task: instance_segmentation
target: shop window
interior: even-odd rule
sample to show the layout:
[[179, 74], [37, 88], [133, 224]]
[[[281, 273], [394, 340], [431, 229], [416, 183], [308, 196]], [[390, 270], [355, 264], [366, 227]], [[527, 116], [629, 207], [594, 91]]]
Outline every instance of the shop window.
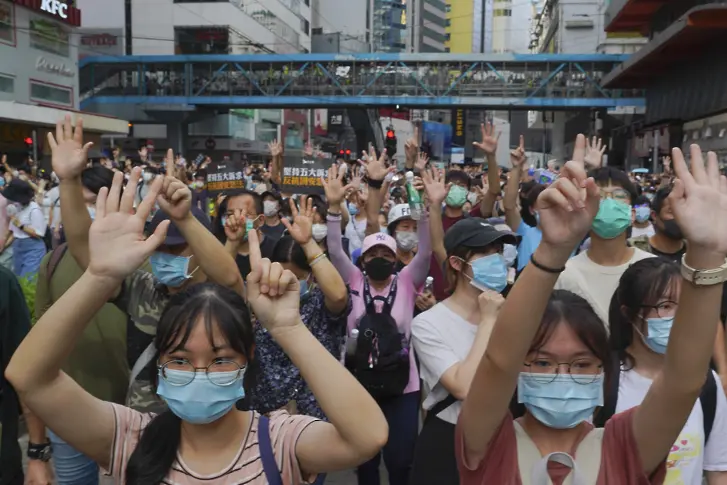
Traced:
[[59, 24], [50, 20], [40, 19], [30, 19], [30, 47], [63, 57], [70, 57], [69, 32]]
[[0, 2], [0, 43], [15, 45], [15, 28], [14, 9], [14, 5], [2, 2]]
[[15, 80], [13, 76], [2, 74], [0, 74], [0, 92], [7, 93], [14, 93], [14, 82]]
[[72, 89], [68, 87], [47, 84], [38, 81], [30, 80], [30, 100], [38, 102], [51, 104], [55, 105], [70, 106], [73, 104], [73, 96]]

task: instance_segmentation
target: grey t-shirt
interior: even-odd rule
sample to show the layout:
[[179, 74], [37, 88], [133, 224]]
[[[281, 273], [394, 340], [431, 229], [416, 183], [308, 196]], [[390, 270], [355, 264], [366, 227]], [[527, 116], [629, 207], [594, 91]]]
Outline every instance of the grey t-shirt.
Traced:
[[[467, 321], [454, 312], [443, 303], [438, 303], [429, 310], [420, 314], [413, 319], [412, 326], [412, 340], [420, 365], [420, 376], [422, 380], [422, 391], [425, 397], [423, 404], [424, 409], [430, 409], [437, 403], [445, 399], [450, 394], [439, 381], [444, 373], [454, 365], [464, 360], [467, 356], [474, 342], [478, 326]], [[440, 412], [436, 417], [452, 424], [456, 423], [462, 404], [458, 401]]]

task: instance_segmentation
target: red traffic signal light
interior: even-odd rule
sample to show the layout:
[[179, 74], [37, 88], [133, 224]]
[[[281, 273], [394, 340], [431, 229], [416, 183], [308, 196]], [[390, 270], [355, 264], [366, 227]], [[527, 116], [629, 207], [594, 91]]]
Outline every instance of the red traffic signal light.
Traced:
[[341, 156], [345, 155], [343, 154], [345, 153], [343, 149], [339, 150], [339, 155]]
[[33, 143], [33, 139], [31, 137], [28, 137], [24, 138], [24, 143], [27, 145], [32, 145]]
[[392, 130], [387, 130], [386, 137], [387, 139], [391, 139], [395, 138], [395, 132]]
[[351, 150], [349, 149], [348, 148], [345, 152], [346, 155], [349, 156], [351, 155]]

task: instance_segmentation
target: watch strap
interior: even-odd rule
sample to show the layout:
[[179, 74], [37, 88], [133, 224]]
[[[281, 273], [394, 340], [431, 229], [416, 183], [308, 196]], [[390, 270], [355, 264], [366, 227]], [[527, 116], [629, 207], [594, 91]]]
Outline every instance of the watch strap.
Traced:
[[34, 460], [38, 460], [46, 462], [49, 461], [52, 455], [52, 447], [50, 442], [42, 444], [29, 443], [26, 454], [29, 459]]
[[683, 256], [681, 263], [681, 273], [682, 277], [691, 283], [698, 286], [709, 286], [724, 283], [727, 279], [727, 259], [720, 267], [716, 268], [703, 270], [690, 267], [685, 260], [685, 256]]

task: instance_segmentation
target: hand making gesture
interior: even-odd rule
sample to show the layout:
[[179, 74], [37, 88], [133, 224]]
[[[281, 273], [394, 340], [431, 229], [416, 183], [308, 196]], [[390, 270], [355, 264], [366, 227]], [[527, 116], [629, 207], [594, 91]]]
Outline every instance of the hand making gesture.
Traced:
[[174, 177], [174, 156], [172, 148], [167, 151], [166, 162], [166, 175], [163, 179], [163, 183], [157, 201], [161, 210], [163, 210], [171, 219], [178, 220], [182, 220], [190, 214], [192, 194], [188, 186], [178, 179]]
[[134, 202], [136, 191], [142, 171], [137, 167], [132, 172], [122, 195], [122, 188], [124, 177], [120, 171], [114, 175], [112, 189], [102, 188], [97, 197], [96, 214], [89, 232], [89, 259], [88, 271], [97, 276], [122, 280], [143, 264], [164, 241], [170, 221], [163, 221], [149, 238], [144, 237], [145, 224], [163, 185], [163, 177], [157, 177], [151, 185], [150, 190], [134, 212]]
[[518, 169], [522, 169], [527, 159], [525, 152], [524, 136], [520, 134], [519, 142], [519, 146], [515, 149], [510, 151], [510, 160], [512, 167]]
[[424, 185], [424, 189], [430, 204], [435, 206], [440, 205], [440, 206], [445, 199], [451, 186], [451, 183], [445, 183], [445, 178], [444, 171], [432, 166], [430, 170], [426, 170], [421, 173], [421, 177]]
[[368, 155], [364, 157], [363, 163], [366, 168], [367, 177], [371, 180], [376, 181], [383, 181], [389, 172], [394, 171], [395, 167], [386, 167], [386, 149], [382, 150], [380, 157], [377, 158], [374, 147], [371, 143], [369, 146], [369, 151]]
[[405, 143], [405, 153], [407, 160], [416, 160], [419, 153], [419, 131], [417, 126], [415, 126], [414, 131], [412, 137], [408, 139]]
[[481, 124], [481, 142], [473, 142], [473, 146], [484, 151], [487, 156], [494, 156], [496, 153], [500, 134], [499, 130], [496, 134], [492, 122], [485, 123]]
[[281, 219], [281, 221], [295, 241], [303, 246], [311, 240], [312, 236], [313, 199], [303, 195], [300, 201], [300, 211], [296, 206], [294, 201], [290, 198], [290, 207], [293, 218], [293, 225], [286, 219]]
[[602, 139], [594, 136], [592, 142], [589, 142], [586, 138], [586, 148], [584, 161], [587, 170], [592, 170], [600, 168], [603, 162], [603, 155], [607, 147], [602, 143]]
[[289, 270], [285, 270], [280, 263], [273, 263], [267, 258], [262, 258], [259, 243], [259, 238], [256, 231], [252, 231], [249, 235], [249, 253], [251, 270], [247, 277], [247, 297], [254, 313], [266, 329], [271, 333], [291, 328], [302, 324], [299, 313], [300, 299], [300, 292], [298, 278]]
[[56, 133], [55, 138], [49, 130], [47, 138], [52, 154], [52, 168], [60, 180], [68, 180], [78, 178], [86, 167], [88, 162], [88, 151], [93, 144], [91, 141], [83, 145], [83, 122], [81, 116], [76, 119], [75, 131], [72, 125], [70, 115], [66, 115], [64, 120], [56, 123]]
[[223, 217], [224, 221], [224, 229], [227, 240], [234, 243], [238, 243], [244, 240], [247, 230], [246, 224], [247, 222], [247, 213], [245, 209], [237, 210], [233, 213]]
[[283, 152], [282, 144], [276, 139], [275, 138], [272, 142], [268, 143], [268, 147], [270, 154], [273, 158], [277, 157], [282, 156]]
[[324, 188], [326, 198], [328, 201], [329, 207], [338, 207], [343, 200], [348, 190], [353, 188], [352, 184], [344, 185], [343, 180], [345, 175], [342, 169], [340, 171], [338, 166], [335, 164], [329, 168], [327, 181], [323, 176], [321, 179], [322, 184]]

